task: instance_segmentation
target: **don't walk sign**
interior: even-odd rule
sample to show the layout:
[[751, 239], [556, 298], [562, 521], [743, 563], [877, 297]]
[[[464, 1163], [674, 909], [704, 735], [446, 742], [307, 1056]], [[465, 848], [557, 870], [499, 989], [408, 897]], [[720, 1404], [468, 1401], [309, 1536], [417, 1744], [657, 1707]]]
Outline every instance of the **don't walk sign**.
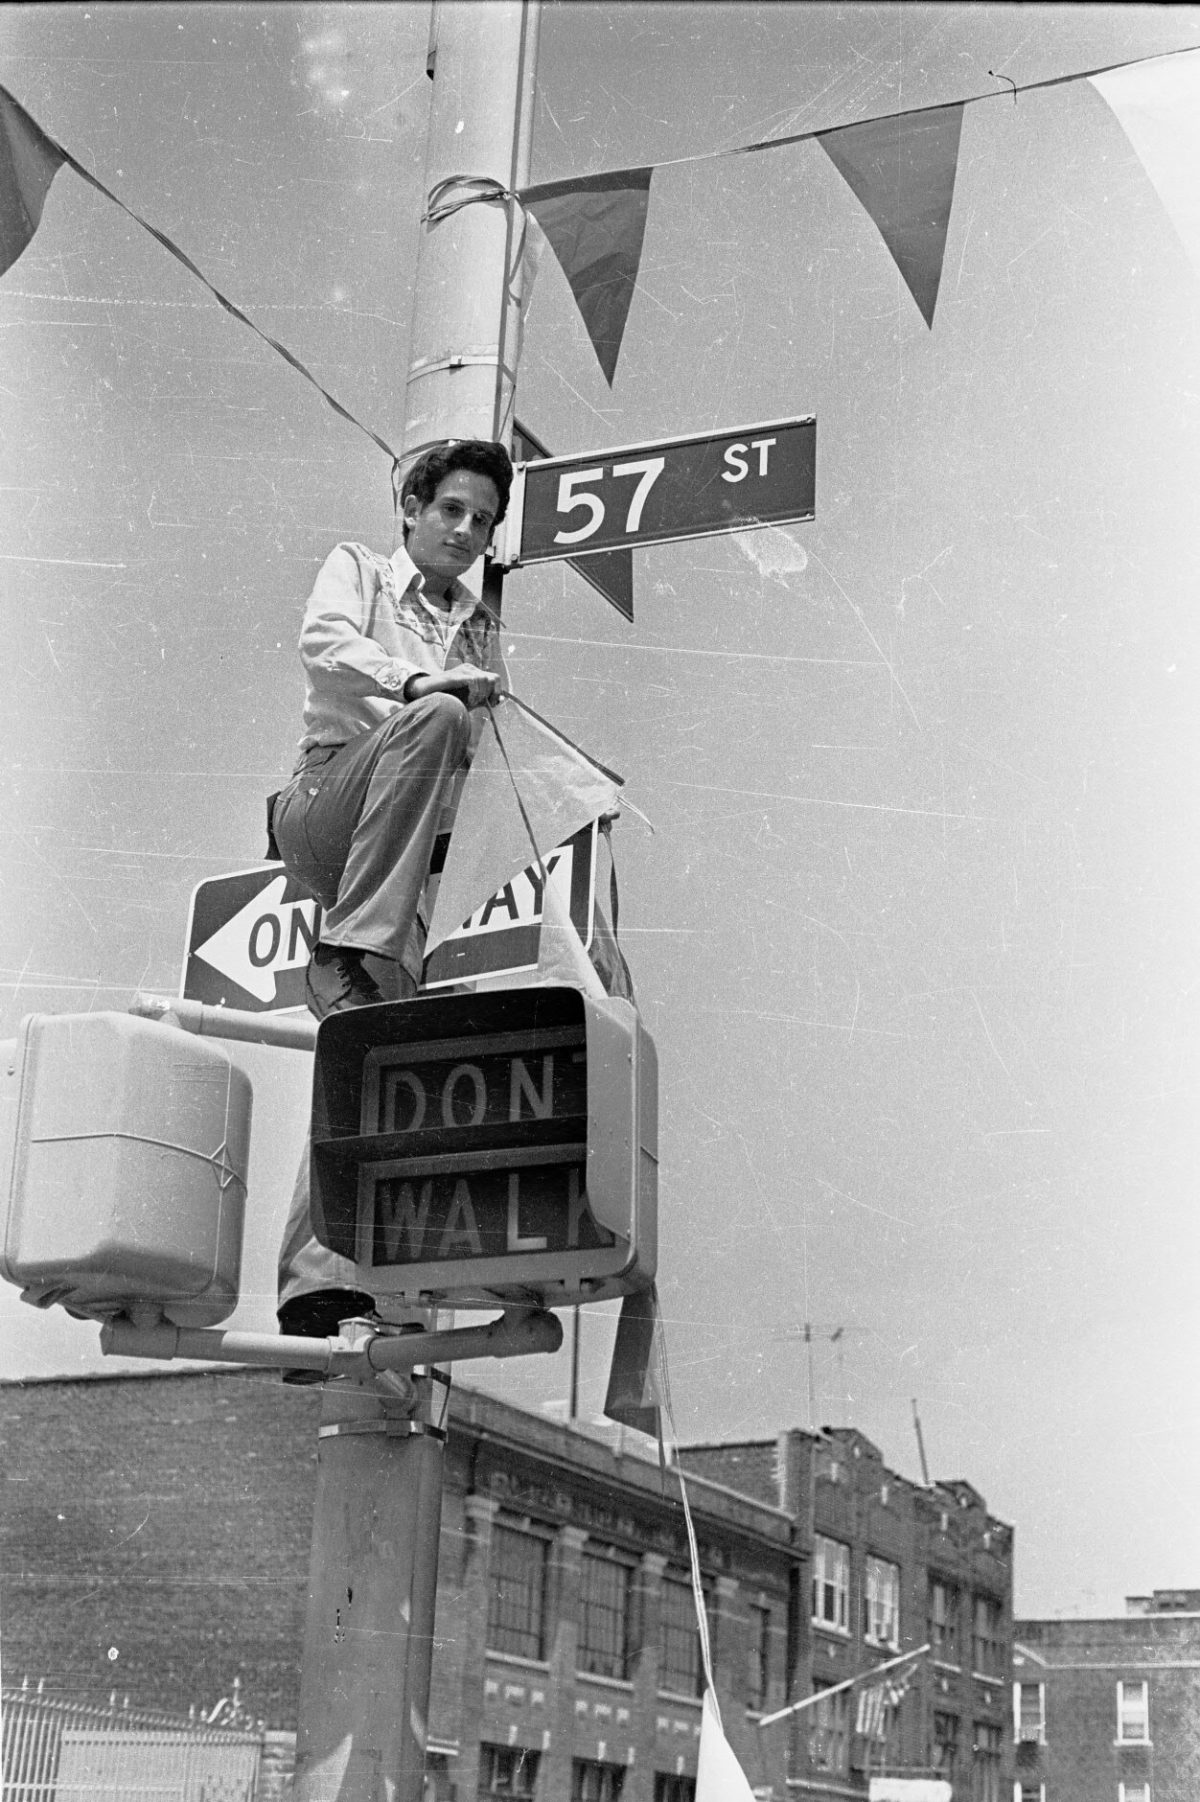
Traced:
[[[320, 936], [320, 905], [276, 863], [227, 874], [202, 883], [192, 892], [181, 991], [184, 998], [254, 1013], [305, 1007], [304, 977], [311, 950]], [[505, 977], [536, 968], [543, 897], [540, 873], [532, 867], [511, 880], [433, 953], [426, 972], [426, 987], [432, 989], [485, 977]], [[585, 945], [590, 942], [593, 924], [597, 826], [593, 822], [546, 856], [549, 877], [566, 905]]]

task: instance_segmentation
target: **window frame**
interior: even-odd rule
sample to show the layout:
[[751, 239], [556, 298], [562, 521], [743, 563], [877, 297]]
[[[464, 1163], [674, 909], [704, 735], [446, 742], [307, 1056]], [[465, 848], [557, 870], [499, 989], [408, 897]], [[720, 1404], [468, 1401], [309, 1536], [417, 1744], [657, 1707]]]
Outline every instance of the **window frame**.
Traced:
[[[928, 1579], [928, 1604], [927, 1608], [928, 1632], [934, 1662], [944, 1663], [956, 1669], [962, 1669], [961, 1624], [961, 1587], [951, 1579], [930, 1573]], [[946, 1610], [944, 1620], [940, 1625], [936, 1616], [935, 1597], [939, 1591], [946, 1597]]]
[[[1013, 1731], [1014, 1743], [1019, 1744], [1025, 1743], [1046, 1744], [1046, 1685], [1044, 1681], [1023, 1679], [1013, 1679]], [[1036, 1732], [1022, 1731], [1021, 1693], [1023, 1689], [1037, 1690], [1038, 1694], [1037, 1723]]]
[[[616, 1762], [571, 1756], [571, 1802], [621, 1802], [628, 1766]], [[599, 1783], [590, 1790], [585, 1787], [584, 1777], [594, 1773], [599, 1777]]]
[[[1149, 1682], [1145, 1679], [1118, 1680], [1116, 1685], [1117, 1725], [1116, 1743], [1120, 1745], [1150, 1745], [1151, 1739], [1149, 1696]], [[1126, 1690], [1138, 1690], [1142, 1692], [1141, 1718], [1144, 1725], [1144, 1732], [1140, 1734], [1125, 1733], [1127, 1711]]]
[[[812, 1624], [824, 1630], [850, 1636], [850, 1548], [848, 1544], [817, 1532], [813, 1538], [813, 1549], [811, 1587]], [[825, 1598], [832, 1598], [836, 1618], [830, 1618], [821, 1610]], [[828, 1551], [841, 1555], [834, 1559], [832, 1574], [827, 1571]]]
[[[541, 1754], [537, 1749], [521, 1746], [506, 1746], [497, 1742], [480, 1741], [480, 1767], [476, 1790], [480, 1802], [488, 1802], [491, 1797], [511, 1798], [513, 1802], [532, 1802], [536, 1795], [538, 1771]], [[528, 1768], [528, 1786], [520, 1789], [496, 1787], [496, 1766], [506, 1763], [511, 1758], [515, 1758], [516, 1773]], [[488, 1787], [484, 1787], [484, 1758], [492, 1767]]]
[[[581, 1556], [579, 1612], [576, 1645], [576, 1668], [578, 1673], [624, 1683], [629, 1682], [634, 1651], [635, 1591], [637, 1569], [632, 1561], [610, 1548], [597, 1544], [584, 1546]], [[604, 1597], [588, 1598], [589, 1572], [613, 1572], [618, 1584], [616, 1603], [611, 1605]], [[612, 1645], [603, 1643], [605, 1635], [601, 1634], [598, 1641], [589, 1641], [589, 1628], [597, 1617], [607, 1613], [615, 1623]], [[605, 1668], [607, 1664], [615, 1664], [616, 1668]]]
[[[702, 1695], [704, 1683], [704, 1668], [690, 1575], [668, 1570], [663, 1573], [660, 1591], [658, 1646], [659, 1660], [657, 1689], [660, 1693], [678, 1696], [693, 1700]], [[694, 1674], [689, 1685], [677, 1686], [671, 1679], [680, 1674], [681, 1667], [677, 1665], [669, 1669], [668, 1650], [669, 1635], [677, 1645], [686, 1633], [681, 1620], [668, 1618], [667, 1595], [685, 1597], [690, 1630], [691, 1662], [694, 1666]]]
[[[485, 1638], [487, 1652], [535, 1663], [545, 1663], [549, 1606], [551, 1537], [514, 1521], [496, 1520], [493, 1524], [489, 1557], [489, 1604]], [[515, 1571], [501, 1573], [498, 1556], [501, 1545], [519, 1543], [538, 1548], [536, 1584], [530, 1586], [530, 1602], [536, 1604], [536, 1628], [503, 1617], [505, 1601], [502, 1578], [515, 1582], [520, 1574]], [[514, 1643], [523, 1640], [536, 1644], [537, 1651], [529, 1651], [527, 1643]], [[508, 1644], [499, 1642], [503, 1633], [513, 1637]], [[531, 1620], [535, 1611], [532, 1604], [526, 1612]]]
[[820, 1684], [814, 1681], [813, 1695], [822, 1698], [811, 1710], [808, 1734], [809, 1765], [811, 1769], [831, 1773], [845, 1773], [849, 1767], [852, 1728], [850, 1708], [851, 1692], [831, 1684]]
[[[863, 1638], [866, 1643], [899, 1650], [900, 1642], [901, 1586], [901, 1568], [897, 1563], [874, 1554], [867, 1554], [864, 1566], [862, 1604]], [[871, 1607], [879, 1602], [878, 1578], [881, 1573], [890, 1573], [891, 1608], [890, 1613], [891, 1631], [888, 1631], [888, 1609]], [[881, 1618], [878, 1624], [873, 1617], [877, 1613]], [[877, 1623], [882, 1629], [877, 1632], [873, 1630]]]
[[[934, 1709], [931, 1716], [930, 1727], [931, 1746], [934, 1755], [931, 1761], [934, 1769], [951, 1780], [952, 1784], [958, 1779], [963, 1741], [961, 1716], [949, 1710]], [[938, 1722], [946, 1722], [952, 1725], [953, 1731], [947, 1738], [938, 1739]], [[948, 1763], [943, 1763], [937, 1755], [940, 1747], [948, 1747], [951, 1755]]]
[[756, 1713], [763, 1712], [769, 1700], [771, 1671], [771, 1644], [773, 1627], [772, 1610], [768, 1604], [752, 1602], [748, 1605], [747, 1688], [746, 1710]]
[[[1001, 1802], [1001, 1788], [1003, 1780], [1004, 1728], [997, 1722], [975, 1720], [973, 1726], [971, 1789], [973, 1802]], [[986, 1743], [990, 1736], [994, 1736], [994, 1743]]]
[[696, 1778], [686, 1773], [672, 1773], [656, 1770], [654, 1774], [654, 1802], [695, 1802]]
[[[974, 1676], [996, 1679], [1004, 1676], [1006, 1671], [1004, 1625], [1004, 1605], [1000, 1598], [986, 1591], [975, 1591], [972, 1595], [971, 1636], [971, 1671]], [[985, 1613], [986, 1631], [980, 1631], [981, 1610]]]

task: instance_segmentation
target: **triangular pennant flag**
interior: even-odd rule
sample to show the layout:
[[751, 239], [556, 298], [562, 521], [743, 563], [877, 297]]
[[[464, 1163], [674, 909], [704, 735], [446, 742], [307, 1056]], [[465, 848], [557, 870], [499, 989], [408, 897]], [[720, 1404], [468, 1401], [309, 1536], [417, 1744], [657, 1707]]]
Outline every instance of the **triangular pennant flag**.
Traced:
[[616, 804], [622, 779], [603, 769], [511, 695], [496, 701], [464, 783], [426, 943], [427, 955], [515, 876]]
[[1089, 79], [1116, 116], [1141, 161], [1196, 270], [1200, 273], [1200, 51], [1190, 51], [1093, 76]]
[[539, 185], [520, 191], [519, 198], [545, 234], [564, 271], [608, 383], [612, 385], [639, 267], [647, 215], [652, 169], [647, 167], [609, 172]]
[[843, 127], [817, 135], [817, 139], [877, 226], [928, 326], [932, 326], [939, 286], [956, 175], [963, 105], [955, 104]]
[[0, 86], [0, 274], [12, 266], [27, 247], [40, 223], [44, 202], [52, 181], [66, 157], [6, 89]]
[[[631, 550], [620, 548], [580, 558], [566, 558], [567, 564], [600, 593], [631, 623], [634, 618], [633, 555]], [[518, 419], [514, 424], [513, 455], [515, 460], [525, 462], [553, 455]]]
[[755, 1802], [753, 1791], [724, 1733], [716, 1703], [711, 1691], [706, 1688], [703, 1700], [695, 1793], [695, 1802]]
[[652, 1288], [624, 1296], [613, 1349], [608, 1387], [603, 1412], [605, 1417], [656, 1438], [662, 1447], [665, 1401], [659, 1376], [656, 1352], [657, 1299], [656, 1290]]
[[544, 886], [536, 978], [536, 983], [556, 983], [574, 987], [598, 1000], [607, 999], [607, 993], [585, 949], [581, 939], [553, 879]]

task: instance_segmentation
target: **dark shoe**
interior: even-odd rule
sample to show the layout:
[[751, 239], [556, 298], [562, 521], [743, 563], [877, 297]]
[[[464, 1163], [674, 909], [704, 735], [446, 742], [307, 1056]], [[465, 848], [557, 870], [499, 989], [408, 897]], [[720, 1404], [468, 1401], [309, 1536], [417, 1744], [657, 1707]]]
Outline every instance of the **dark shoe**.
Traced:
[[[317, 1338], [336, 1337], [342, 1320], [354, 1317], [374, 1317], [374, 1299], [364, 1292], [332, 1289], [312, 1292], [293, 1298], [278, 1310], [277, 1318], [281, 1335]], [[284, 1369], [282, 1376], [283, 1383], [298, 1386], [317, 1385], [325, 1380], [322, 1372], [312, 1369]]]
[[363, 952], [353, 948], [318, 944], [311, 955], [306, 976], [306, 1001], [310, 1012], [320, 1021], [332, 1013], [385, 1002], [384, 995], [362, 964]]

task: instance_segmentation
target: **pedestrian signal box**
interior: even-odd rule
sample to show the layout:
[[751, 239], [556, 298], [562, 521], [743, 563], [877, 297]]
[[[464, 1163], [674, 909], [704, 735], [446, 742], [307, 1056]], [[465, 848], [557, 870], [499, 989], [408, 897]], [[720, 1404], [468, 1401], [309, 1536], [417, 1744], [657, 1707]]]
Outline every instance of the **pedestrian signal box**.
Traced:
[[185, 1327], [211, 1326], [225, 1319], [237, 1305], [251, 1124], [251, 1084], [223, 1047], [160, 1023], [122, 1013], [26, 1016], [17, 1039], [0, 1046], [0, 1276], [22, 1287], [25, 1300], [44, 1308], [59, 1302], [73, 1314], [97, 1319], [135, 1311]]
[[318, 1241], [356, 1262], [360, 1286], [374, 1294], [474, 1306], [522, 1302], [548, 1306], [609, 1298], [650, 1286], [656, 1269], [657, 1177], [657, 1066], [653, 1043], [629, 1002], [591, 999], [573, 987], [542, 985], [463, 995], [429, 997], [336, 1013], [321, 1023], [315, 1048], [310, 1201]]

